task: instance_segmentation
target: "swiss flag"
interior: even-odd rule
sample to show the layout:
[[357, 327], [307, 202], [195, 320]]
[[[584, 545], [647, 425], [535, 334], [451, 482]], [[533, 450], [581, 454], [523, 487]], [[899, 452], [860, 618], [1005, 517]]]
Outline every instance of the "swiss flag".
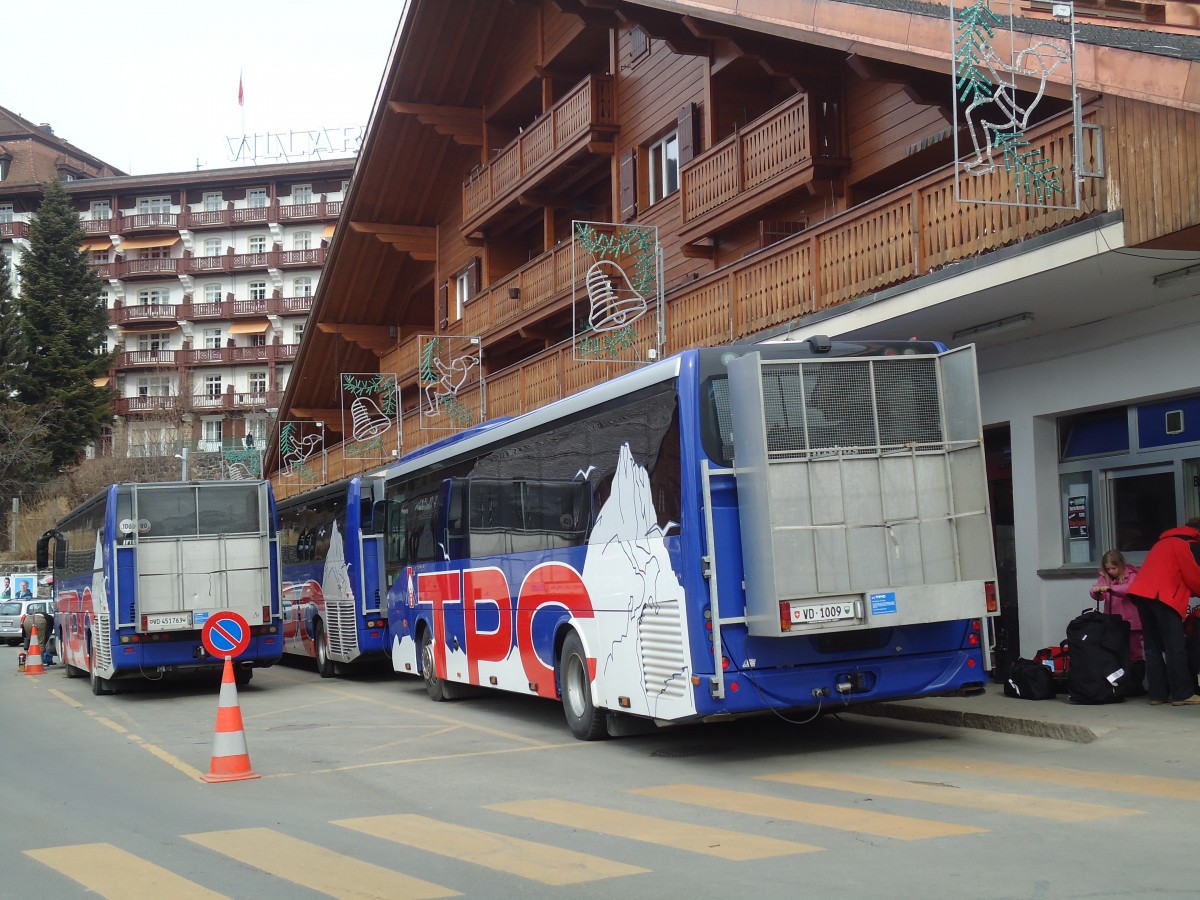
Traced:
[[244, 106], [244, 94], [243, 89], [242, 76], [240, 72], [239, 74], [238, 101], [239, 106]]

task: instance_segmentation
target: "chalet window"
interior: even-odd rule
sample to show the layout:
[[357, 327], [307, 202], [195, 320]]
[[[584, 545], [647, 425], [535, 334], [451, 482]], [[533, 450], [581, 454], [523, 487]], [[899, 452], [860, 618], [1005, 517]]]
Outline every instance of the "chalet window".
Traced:
[[313, 278], [306, 276], [302, 277], [298, 277], [293, 280], [293, 288], [292, 297], [311, 297], [313, 292]]
[[649, 53], [650, 47], [650, 40], [648, 35], [642, 27], [634, 24], [629, 33], [629, 56], [630, 62], [635, 62]]
[[304, 232], [299, 232], [293, 235], [293, 250], [307, 250], [312, 248], [312, 232]]
[[222, 300], [223, 294], [223, 286], [219, 283], [212, 283], [204, 285], [204, 301], [207, 303], [218, 303]]
[[259, 394], [267, 393], [267, 373], [264, 371], [252, 371], [247, 374], [249, 392]]
[[222, 328], [205, 328], [203, 334], [204, 347], [207, 349], [219, 349], [221, 346], [222, 332]]
[[218, 238], [207, 238], [204, 242], [204, 251], [203, 255], [207, 257], [213, 257], [221, 255], [222, 249], [222, 239]]
[[621, 158], [619, 175], [620, 189], [620, 221], [629, 222], [636, 217], [638, 208], [637, 195], [637, 171], [638, 153], [637, 149], [632, 149]]
[[649, 146], [647, 157], [648, 161], [649, 201], [651, 205], [660, 201], [679, 189], [679, 130], [674, 130]]
[[248, 252], [252, 254], [262, 253], [266, 252], [266, 235], [251, 235], [248, 239]]
[[223, 204], [223, 193], [218, 191], [216, 192], [204, 192], [202, 196], [203, 211], [221, 211]]
[[268, 192], [264, 187], [259, 189], [249, 189], [247, 192], [247, 206], [250, 208], [265, 208], [268, 204]]
[[301, 344], [305, 329], [305, 325], [301, 323], [292, 326], [293, 344]]
[[110, 260], [110, 255], [108, 250], [100, 250], [91, 252], [91, 263], [94, 265], [100, 265], [107, 264]]
[[457, 321], [462, 319], [466, 303], [478, 293], [480, 286], [479, 275], [480, 269], [479, 258], [472, 258], [470, 262], [453, 276], [454, 292], [453, 316], [449, 321]]
[[107, 220], [112, 218], [111, 202], [107, 200], [93, 201], [90, 204], [90, 220]]
[[292, 202], [295, 204], [307, 204], [312, 203], [312, 186], [307, 184], [305, 185], [294, 185], [292, 191]]
[[266, 346], [266, 335], [264, 331], [263, 333], [254, 334], [250, 336], [249, 346], [254, 347], [262, 347]]
[[267, 283], [264, 281], [249, 282], [248, 288], [250, 300], [265, 300], [267, 297]]
[[13, 221], [14, 215], [14, 204], [10, 203], [0, 204], [0, 222], [8, 223]]

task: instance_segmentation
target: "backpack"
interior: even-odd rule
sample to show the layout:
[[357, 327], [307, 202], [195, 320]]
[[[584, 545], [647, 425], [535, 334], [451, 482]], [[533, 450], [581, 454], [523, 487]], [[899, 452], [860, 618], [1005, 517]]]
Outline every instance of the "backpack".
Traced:
[[1129, 623], [1119, 615], [1107, 614], [1092, 610], [1086, 610], [1067, 625], [1067, 642], [1070, 661], [1067, 682], [1070, 702], [1080, 704], [1097, 704], [1123, 701], [1133, 688], [1129, 657], [1130, 629]]
[[1050, 670], [1040, 662], [1020, 658], [1015, 661], [1003, 686], [1004, 695], [1008, 697], [1032, 700], [1054, 699], [1056, 692], [1054, 682]]

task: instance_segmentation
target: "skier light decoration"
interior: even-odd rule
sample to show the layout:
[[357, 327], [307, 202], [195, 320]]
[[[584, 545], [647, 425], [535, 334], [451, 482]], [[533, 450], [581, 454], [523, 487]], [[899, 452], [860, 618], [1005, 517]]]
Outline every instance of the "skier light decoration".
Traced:
[[[1054, 4], [1058, 24], [1046, 23], [1046, 30], [1065, 32], [1062, 37], [1022, 34], [1016, 30], [1011, 10], [1006, 33], [1003, 18], [991, 8], [991, 0], [974, 0], [967, 6], [952, 0], [950, 6], [955, 74], [954, 89], [955, 193], [959, 202], [1074, 209], [1079, 208], [1082, 148], [1081, 117], [1075, 77], [1075, 34], [1072, 2]], [[1026, 136], [1038, 113], [1052, 78], [1062, 82], [1069, 78], [1074, 116], [1074, 138], [1070, 161], [1054, 162], [1043, 147], [1034, 146]], [[998, 195], [992, 190], [973, 190], [972, 180], [1000, 174], [1010, 182]], [[1008, 48], [1006, 62], [996, 45]], [[969, 146], [960, 137], [960, 130], [966, 130]]]
[[421, 430], [457, 431], [481, 422], [484, 414], [484, 388], [482, 376], [481, 339], [474, 337], [420, 335], [419, 340], [420, 426]]
[[307, 486], [323, 483], [325, 476], [325, 446], [324, 423], [304, 420], [281, 420], [279, 426], [280, 483]]

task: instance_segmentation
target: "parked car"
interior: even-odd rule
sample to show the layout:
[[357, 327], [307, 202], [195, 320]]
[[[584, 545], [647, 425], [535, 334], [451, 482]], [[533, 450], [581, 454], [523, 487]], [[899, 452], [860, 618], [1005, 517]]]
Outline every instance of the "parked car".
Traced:
[[23, 626], [26, 616], [39, 612], [48, 612], [53, 614], [54, 609], [53, 602], [47, 599], [31, 600], [0, 600], [0, 641], [4, 641], [10, 646], [17, 646], [23, 642]]

